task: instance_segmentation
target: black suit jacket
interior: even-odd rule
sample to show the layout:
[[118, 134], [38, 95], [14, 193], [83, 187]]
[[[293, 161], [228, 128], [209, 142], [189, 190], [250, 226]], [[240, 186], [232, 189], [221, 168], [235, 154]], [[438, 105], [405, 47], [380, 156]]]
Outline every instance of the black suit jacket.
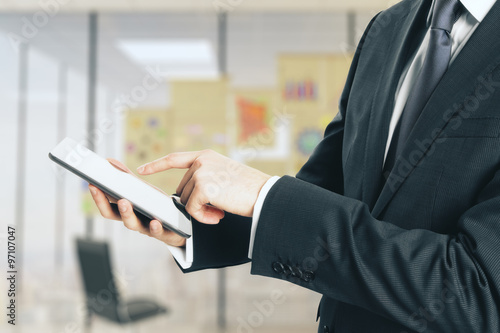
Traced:
[[[382, 175], [383, 161], [396, 88], [404, 67], [420, 43], [432, 0], [406, 0], [379, 14], [369, 25], [356, 52], [340, 104], [340, 112], [327, 128], [323, 140], [296, 177], [282, 177], [271, 189], [264, 203], [257, 231], [252, 262], [252, 274], [288, 280], [324, 295], [319, 312], [321, 318], [318, 332], [489, 332], [500, 332], [499, 310], [500, 306], [500, 3], [496, 3], [455, 60], [431, 97], [410, 135], [408, 142], [384, 185]], [[246, 261], [250, 221], [229, 215], [218, 227], [195, 224], [195, 262], [191, 270], [236, 264]]]

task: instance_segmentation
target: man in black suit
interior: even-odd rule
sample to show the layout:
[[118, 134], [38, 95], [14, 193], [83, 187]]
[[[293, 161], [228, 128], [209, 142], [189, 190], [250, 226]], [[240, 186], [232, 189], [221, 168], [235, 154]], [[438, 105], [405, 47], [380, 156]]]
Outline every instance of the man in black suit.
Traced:
[[[283, 279], [321, 293], [319, 332], [482, 332], [500, 332], [500, 5], [493, 0], [406, 0], [377, 15], [369, 24], [356, 52], [340, 103], [340, 112], [326, 129], [325, 137], [296, 177], [271, 177], [210, 151], [171, 154], [138, 170], [144, 175], [174, 168], [189, 169], [177, 190], [191, 215], [202, 223], [194, 222], [192, 242], [194, 259], [186, 263], [176, 256], [184, 272], [245, 263], [251, 258], [253, 274]], [[151, 221], [149, 229], [144, 229], [127, 201], [118, 202], [121, 214], [113, 212], [103, 193], [91, 187], [96, 203], [105, 217], [123, 220], [127, 227], [150, 235], [175, 246], [185, 246], [185, 241], [162, 229], [158, 221]]]

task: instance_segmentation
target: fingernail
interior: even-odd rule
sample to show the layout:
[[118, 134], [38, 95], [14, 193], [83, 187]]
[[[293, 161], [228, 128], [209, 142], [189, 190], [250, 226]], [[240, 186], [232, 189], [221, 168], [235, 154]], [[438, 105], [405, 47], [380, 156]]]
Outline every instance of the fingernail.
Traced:
[[144, 172], [145, 168], [145, 165], [139, 167], [138, 166], [137, 171], [140, 173]]
[[120, 212], [126, 212], [127, 208], [125, 203], [121, 202], [122, 203], [119, 203], [118, 207]]
[[160, 230], [160, 227], [158, 223], [153, 223], [151, 226], [152, 231], [156, 233], [157, 232]]
[[218, 218], [214, 217], [209, 217], [209, 219], [208, 217], [206, 221], [207, 223], [208, 224], [217, 224], [221, 221]]
[[96, 192], [95, 188], [91, 187], [90, 186], [90, 190], [92, 195], [96, 195], [97, 192]]

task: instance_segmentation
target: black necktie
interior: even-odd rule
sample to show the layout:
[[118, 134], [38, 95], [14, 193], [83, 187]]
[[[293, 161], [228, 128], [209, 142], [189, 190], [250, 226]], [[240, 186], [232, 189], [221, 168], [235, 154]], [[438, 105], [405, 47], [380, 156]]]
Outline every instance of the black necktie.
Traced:
[[392, 169], [397, 158], [400, 154], [413, 127], [431, 95], [437, 86], [447, 69], [451, 58], [451, 51], [452, 43], [450, 35], [453, 26], [460, 15], [462, 7], [461, 3], [457, 0], [435, 0], [430, 29], [430, 35], [429, 44], [421, 71], [409, 96], [407, 102], [400, 119], [395, 129], [386, 159], [384, 167], [384, 175], [387, 176]]

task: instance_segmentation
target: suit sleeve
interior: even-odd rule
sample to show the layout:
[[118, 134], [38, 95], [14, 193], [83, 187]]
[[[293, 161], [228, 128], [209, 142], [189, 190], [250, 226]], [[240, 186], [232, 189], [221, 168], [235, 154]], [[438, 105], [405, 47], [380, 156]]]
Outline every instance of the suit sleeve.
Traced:
[[[292, 177], [283, 177], [273, 186], [265, 201], [257, 230], [252, 266], [252, 274], [285, 279], [292, 278], [293, 282], [334, 299], [364, 308], [398, 322], [416, 331], [457, 332], [497, 332], [499, 328], [500, 252], [500, 170], [482, 192], [480, 202], [461, 216], [456, 234], [443, 235], [426, 230], [407, 230], [374, 218], [365, 204]], [[289, 271], [277, 269], [276, 265], [285, 265]]]
[[193, 247], [194, 253], [192, 266], [187, 269], [183, 269], [179, 264], [179, 268], [186, 273], [212, 268], [218, 268], [237, 265], [249, 262], [248, 253], [251, 224], [251, 218], [243, 217], [226, 212], [226, 216], [217, 225], [210, 225], [201, 223], [195, 220], [193, 222]]

